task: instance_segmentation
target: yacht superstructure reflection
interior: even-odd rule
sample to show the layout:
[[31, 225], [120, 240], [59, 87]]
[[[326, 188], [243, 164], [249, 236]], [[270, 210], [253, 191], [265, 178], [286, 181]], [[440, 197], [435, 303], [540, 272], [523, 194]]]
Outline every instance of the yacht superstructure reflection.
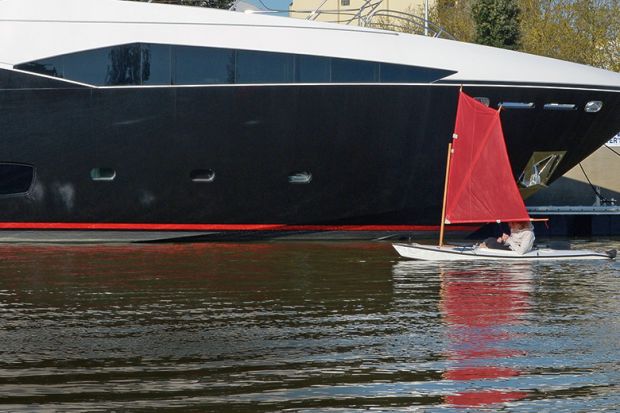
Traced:
[[131, 231], [133, 239], [181, 238], [208, 239], [225, 233], [275, 236], [292, 231], [388, 231], [434, 230], [439, 219], [445, 149], [452, 133], [459, 87], [489, 106], [503, 105], [502, 122], [514, 173], [526, 194], [557, 178], [607, 141], [620, 127], [620, 74], [561, 61], [444, 39], [360, 27], [218, 10], [113, 0], [0, 0], [0, 127], [3, 145], [0, 160], [0, 228], [7, 230], [68, 230], [66, 238], [99, 230], [98, 239], [106, 239], [112, 230]]

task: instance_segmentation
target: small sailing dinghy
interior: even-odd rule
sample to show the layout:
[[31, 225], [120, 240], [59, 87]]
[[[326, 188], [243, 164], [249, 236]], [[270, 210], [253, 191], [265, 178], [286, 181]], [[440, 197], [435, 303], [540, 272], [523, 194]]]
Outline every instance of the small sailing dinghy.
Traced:
[[417, 244], [413, 243], [409, 244], [397, 243], [392, 245], [402, 257], [419, 260], [436, 261], [476, 261], [485, 260], [530, 261], [553, 260], [557, 261], [572, 260], [607, 260], [615, 258], [616, 254], [616, 250], [612, 250], [605, 252], [599, 252], [588, 250], [558, 250], [547, 248], [535, 248], [528, 252], [521, 255], [514, 251], [483, 248], [475, 246], [437, 246]]
[[535, 248], [524, 254], [509, 250], [500, 250], [477, 246], [443, 246], [444, 224], [458, 224], [499, 222], [530, 222], [530, 218], [516, 184], [508, 156], [502, 129], [500, 116], [501, 106], [497, 111], [488, 107], [461, 91], [459, 95], [455, 128], [452, 141], [448, 147], [448, 156], [447, 160], [439, 246], [432, 246], [413, 243], [409, 244], [397, 243], [392, 245], [402, 257], [423, 260], [444, 261], [467, 260], [564, 260], [613, 259], [616, 255], [615, 249], [604, 253], [586, 250], [558, 250], [547, 248]]

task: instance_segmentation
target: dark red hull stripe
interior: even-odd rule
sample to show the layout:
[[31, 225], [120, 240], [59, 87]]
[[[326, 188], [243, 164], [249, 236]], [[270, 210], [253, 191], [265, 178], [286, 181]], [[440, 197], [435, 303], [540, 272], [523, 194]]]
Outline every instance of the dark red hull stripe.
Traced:
[[[138, 223], [66, 223], [44, 222], [0, 222], [0, 229], [56, 230], [122, 230], [145, 231], [435, 231], [439, 230], [439, 226], [419, 225], [298, 225], [276, 224], [160, 224]], [[448, 226], [447, 229], [451, 231], [472, 231], [472, 226], [459, 225], [461, 226]]]

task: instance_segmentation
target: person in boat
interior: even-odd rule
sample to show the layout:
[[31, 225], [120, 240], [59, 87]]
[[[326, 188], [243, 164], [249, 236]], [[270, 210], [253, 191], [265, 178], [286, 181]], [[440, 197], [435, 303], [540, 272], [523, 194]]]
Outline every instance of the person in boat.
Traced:
[[483, 244], [486, 248], [494, 249], [511, 250], [521, 255], [530, 251], [533, 247], [535, 238], [533, 225], [529, 222], [526, 221], [522, 222], [509, 222], [510, 231], [510, 235], [505, 233], [500, 237], [496, 238], [491, 237], [486, 239]]

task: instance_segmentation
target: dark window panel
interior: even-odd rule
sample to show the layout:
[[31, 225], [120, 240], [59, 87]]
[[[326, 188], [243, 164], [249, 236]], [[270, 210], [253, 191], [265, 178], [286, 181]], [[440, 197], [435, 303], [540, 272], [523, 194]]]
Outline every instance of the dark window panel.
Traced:
[[409, 66], [393, 64], [381, 63], [380, 72], [381, 83], [429, 83], [450, 75], [455, 72], [445, 70], [421, 67]]
[[370, 83], [378, 81], [379, 64], [374, 62], [345, 59], [338, 59], [334, 58], [332, 61], [332, 82], [337, 83], [355, 83], [359, 82]]
[[311, 56], [298, 55], [296, 63], [296, 81], [300, 83], [329, 83], [331, 79], [331, 58]]
[[104, 84], [109, 86], [126, 85], [137, 85], [141, 84], [142, 78], [142, 48], [140, 44], [132, 44], [130, 45], [116, 46], [108, 49], [108, 57], [106, 78]]
[[34, 180], [34, 169], [32, 166], [19, 164], [1, 163], [0, 166], [0, 195], [9, 195], [20, 194], [28, 192]]
[[294, 55], [278, 53], [249, 51], [237, 51], [236, 66], [236, 83], [294, 83]]
[[88, 84], [116, 86], [121, 85], [167, 85], [171, 84], [186, 85], [248, 83], [360, 83], [430, 83], [455, 73], [448, 70], [346, 59], [278, 53], [224, 49], [216, 48], [137, 43], [79, 52], [17, 65], [17, 69], [59, 77]]
[[173, 46], [174, 62], [174, 84], [185, 85], [216, 84], [229, 84], [234, 82], [234, 51], [229, 49], [210, 48], [182, 46]]
[[64, 56], [64, 65], [63, 78], [79, 82], [96, 85], [105, 85], [108, 73], [109, 57], [111, 48], [104, 48], [69, 54]]
[[171, 47], [167, 45], [147, 44], [142, 44], [142, 85], [170, 85], [172, 82], [172, 68]]
[[57, 56], [32, 62], [16, 65], [16, 69], [22, 70], [30, 72], [37, 73], [50, 76], [62, 78], [63, 76], [63, 56]]

